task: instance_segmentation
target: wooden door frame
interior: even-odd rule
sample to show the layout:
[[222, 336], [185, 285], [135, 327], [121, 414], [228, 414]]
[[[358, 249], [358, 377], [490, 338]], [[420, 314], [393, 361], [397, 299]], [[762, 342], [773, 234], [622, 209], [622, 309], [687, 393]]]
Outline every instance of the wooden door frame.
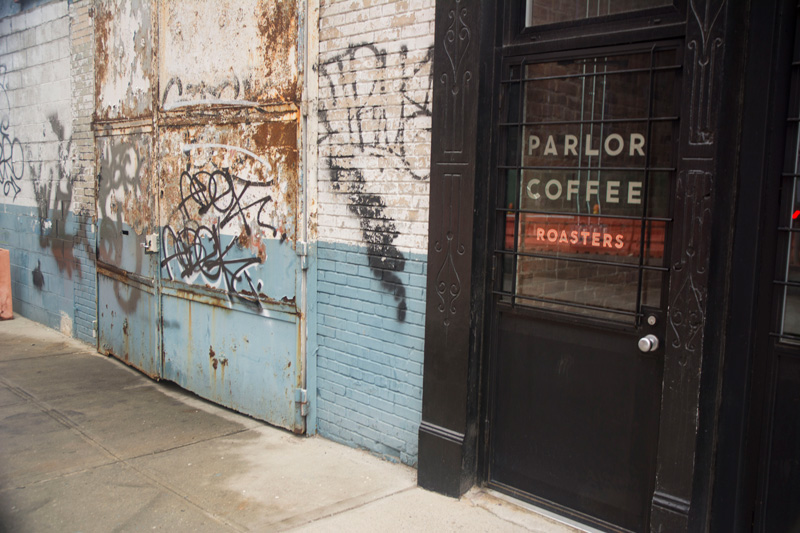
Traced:
[[[492, 1], [436, 0], [428, 272], [422, 419], [419, 432], [419, 485], [454, 497], [462, 494], [485, 476], [481, 457], [485, 435], [485, 387], [488, 365], [486, 334], [489, 262], [486, 247], [491, 206], [488, 189], [494, 128], [497, 107], [495, 96], [499, 52], [506, 39], [502, 4], [497, 10]], [[685, 20], [680, 23], [685, 42], [679, 154], [676, 177], [681, 206], [675, 208], [675, 226], [691, 229], [678, 236], [670, 258], [671, 274], [656, 485], [651, 511], [651, 529], [667, 531], [688, 531], [692, 525], [706, 521], [711, 473], [706, 470], [713, 462], [713, 443], [706, 439], [707, 429], [716, 427], [716, 411], [702, 411], [701, 392], [718, 389], [719, 337], [727, 307], [726, 274], [730, 269], [731, 207], [728, 203], [735, 191], [730, 150], [738, 145], [740, 72], [735, 69], [744, 39], [733, 33], [745, 19], [747, 3], [724, 0], [687, 0]], [[663, 30], [657, 25], [625, 33], [627, 39], [652, 37]], [[547, 48], [552, 42], [512, 45]], [[723, 116], [719, 110], [732, 101]]]

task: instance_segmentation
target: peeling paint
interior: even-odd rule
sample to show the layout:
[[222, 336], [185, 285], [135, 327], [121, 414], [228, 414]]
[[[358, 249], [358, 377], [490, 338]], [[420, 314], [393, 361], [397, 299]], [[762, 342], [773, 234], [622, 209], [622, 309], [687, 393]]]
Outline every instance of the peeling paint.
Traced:
[[96, 6], [97, 14], [95, 20], [95, 47], [97, 118], [102, 120], [124, 118], [136, 118], [145, 116], [152, 111], [153, 61], [153, 33], [151, 21], [153, 9], [152, 0], [100, 0]]
[[160, 40], [160, 76], [163, 88], [158, 100], [165, 111], [178, 110], [191, 106], [254, 106], [277, 102], [295, 102], [299, 99], [297, 57], [297, 2], [269, 0], [177, 0], [161, 4], [160, 26], [163, 30]]
[[[101, 317], [101, 346], [112, 345], [117, 355], [214, 401], [298, 431], [293, 393], [302, 377], [297, 361], [300, 315], [297, 303], [299, 260], [296, 249], [301, 192], [299, 145], [301, 123], [299, 49], [299, 1], [272, 0], [142, 0], [123, 6], [120, 0], [99, 0], [95, 38], [98, 67], [96, 116], [97, 158], [101, 167], [98, 179], [99, 251], [98, 299], [131, 319], [122, 328], [130, 330], [131, 350], [116, 341], [123, 318]], [[259, 342], [246, 347], [237, 341], [244, 331], [259, 331]], [[144, 252], [145, 236], [158, 234], [159, 251]], [[116, 46], [127, 64], [100, 56], [113, 54]], [[140, 35], [150, 35], [149, 48], [136, 45]], [[147, 13], [136, 22], [130, 13], [141, 8]], [[264, 369], [274, 367], [287, 369], [279, 374]]]
[[162, 266], [168, 278], [222, 290], [261, 305], [262, 298], [280, 298], [280, 294], [264, 294], [262, 280], [253, 277], [252, 268], [269, 262], [266, 241], [277, 240], [281, 245], [293, 247], [296, 239], [298, 174], [297, 167], [296, 114], [290, 114], [287, 121], [177, 127], [164, 130], [160, 141], [161, 181]]

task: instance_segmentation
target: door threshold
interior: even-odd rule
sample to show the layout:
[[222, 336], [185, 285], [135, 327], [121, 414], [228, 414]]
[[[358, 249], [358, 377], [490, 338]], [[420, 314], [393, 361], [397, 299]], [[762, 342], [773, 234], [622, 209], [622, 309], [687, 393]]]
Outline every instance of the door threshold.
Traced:
[[590, 533], [606, 533], [601, 530], [592, 527], [555, 513], [551, 511], [487, 487], [482, 487], [480, 490], [496, 498], [516, 506], [532, 513], [537, 514], [548, 520], [572, 528], [575, 532]]

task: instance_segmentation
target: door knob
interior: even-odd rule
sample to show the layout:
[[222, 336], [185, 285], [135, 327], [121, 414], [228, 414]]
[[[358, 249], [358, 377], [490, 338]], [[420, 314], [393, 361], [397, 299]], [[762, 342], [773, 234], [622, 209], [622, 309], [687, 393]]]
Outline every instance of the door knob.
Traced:
[[657, 350], [659, 345], [659, 341], [657, 337], [653, 334], [649, 334], [639, 339], [638, 343], [638, 347], [641, 351], [645, 353], [650, 352]]

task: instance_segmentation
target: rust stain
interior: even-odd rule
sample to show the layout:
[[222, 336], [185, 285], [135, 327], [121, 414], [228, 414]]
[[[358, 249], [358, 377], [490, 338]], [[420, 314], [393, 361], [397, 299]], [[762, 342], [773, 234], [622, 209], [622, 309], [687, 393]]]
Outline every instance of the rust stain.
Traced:
[[96, 120], [110, 120], [139, 118], [147, 116], [152, 108], [151, 102], [153, 45], [151, 22], [152, 0], [100, 0], [95, 5], [95, 86]]
[[251, 230], [249, 226], [243, 225], [241, 229], [240, 233], [238, 237], [238, 243], [240, 247], [248, 247], [252, 244], [250, 243], [251, 235]]
[[103, 9], [99, 7], [96, 11], [95, 22], [95, 86], [96, 110], [100, 108], [99, 102], [101, 91], [102, 81], [106, 79], [108, 66], [107, 62], [109, 55], [108, 47], [109, 35], [109, 28], [113, 19], [111, 11]]
[[[290, 50], [295, 47], [298, 37], [298, 18], [296, 10], [297, 2], [271, 2], [267, 9], [263, 9], [258, 21], [258, 28], [263, 40], [260, 46], [265, 67], [265, 72], [268, 77], [286, 77], [287, 71], [293, 74], [294, 65], [288, 64], [287, 58], [274, 54], [273, 50]], [[300, 97], [297, 75], [290, 75], [289, 80], [279, 89], [278, 100], [297, 102]]]
[[[268, 227], [255, 224], [254, 210], [241, 213], [241, 217], [229, 218], [227, 230], [240, 248], [249, 248], [262, 264], [268, 261], [265, 241], [276, 238], [292, 241], [296, 239], [298, 201], [300, 189], [298, 170], [299, 156], [297, 144], [298, 114], [296, 110], [291, 113], [284, 113], [280, 120], [269, 120], [256, 123], [212, 124], [198, 123], [194, 125], [167, 128], [160, 140], [159, 154], [161, 159], [161, 216], [166, 225], [179, 228], [196, 223], [212, 225], [218, 222], [216, 207], [225, 205], [223, 196], [214, 204], [214, 209], [205, 209], [196, 201], [208, 197], [213, 185], [217, 195], [223, 194], [224, 182], [219, 177], [221, 172], [232, 177], [237, 191], [247, 188], [246, 182], [268, 184], [264, 189], [250, 186], [247, 195], [260, 194], [270, 197], [266, 210], [259, 213], [260, 220], [275, 228], [275, 233]], [[174, 244], [172, 234], [166, 234], [164, 246], [171, 249]], [[258, 197], [250, 196], [248, 201], [258, 201]], [[212, 174], [216, 176], [214, 184], [210, 182]], [[258, 161], [265, 159], [267, 166]]]
[[[296, 214], [298, 207], [298, 200], [300, 185], [297, 171], [299, 163], [299, 154], [297, 137], [299, 114], [296, 113], [293, 121], [271, 121], [260, 124], [253, 135], [253, 141], [259, 153], [265, 153], [274, 169], [281, 168], [281, 185], [285, 185], [285, 190], [283, 194], [283, 202], [292, 214]], [[287, 233], [286, 228], [279, 228], [280, 234]]]
[[213, 108], [223, 110], [241, 100], [272, 106], [283, 103], [298, 102], [300, 97], [298, 52], [299, 24], [298, 2], [279, 0], [246, 0], [215, 2], [199, 2], [195, 0], [173, 0], [160, 3], [160, 30], [163, 54], [161, 58], [162, 85], [158, 99], [169, 115], [175, 117], [180, 116], [190, 106], [196, 110]]
[[214, 370], [216, 371], [218, 367], [218, 361], [216, 357], [215, 358], [216, 354], [212, 347], [210, 345], [209, 350], [209, 357], [211, 361], [211, 364]]
[[220, 365], [223, 369], [223, 380], [224, 378], [224, 369], [228, 364], [228, 359], [225, 357], [216, 357], [216, 353], [211, 345], [209, 348], [209, 356], [212, 367], [216, 371]]

